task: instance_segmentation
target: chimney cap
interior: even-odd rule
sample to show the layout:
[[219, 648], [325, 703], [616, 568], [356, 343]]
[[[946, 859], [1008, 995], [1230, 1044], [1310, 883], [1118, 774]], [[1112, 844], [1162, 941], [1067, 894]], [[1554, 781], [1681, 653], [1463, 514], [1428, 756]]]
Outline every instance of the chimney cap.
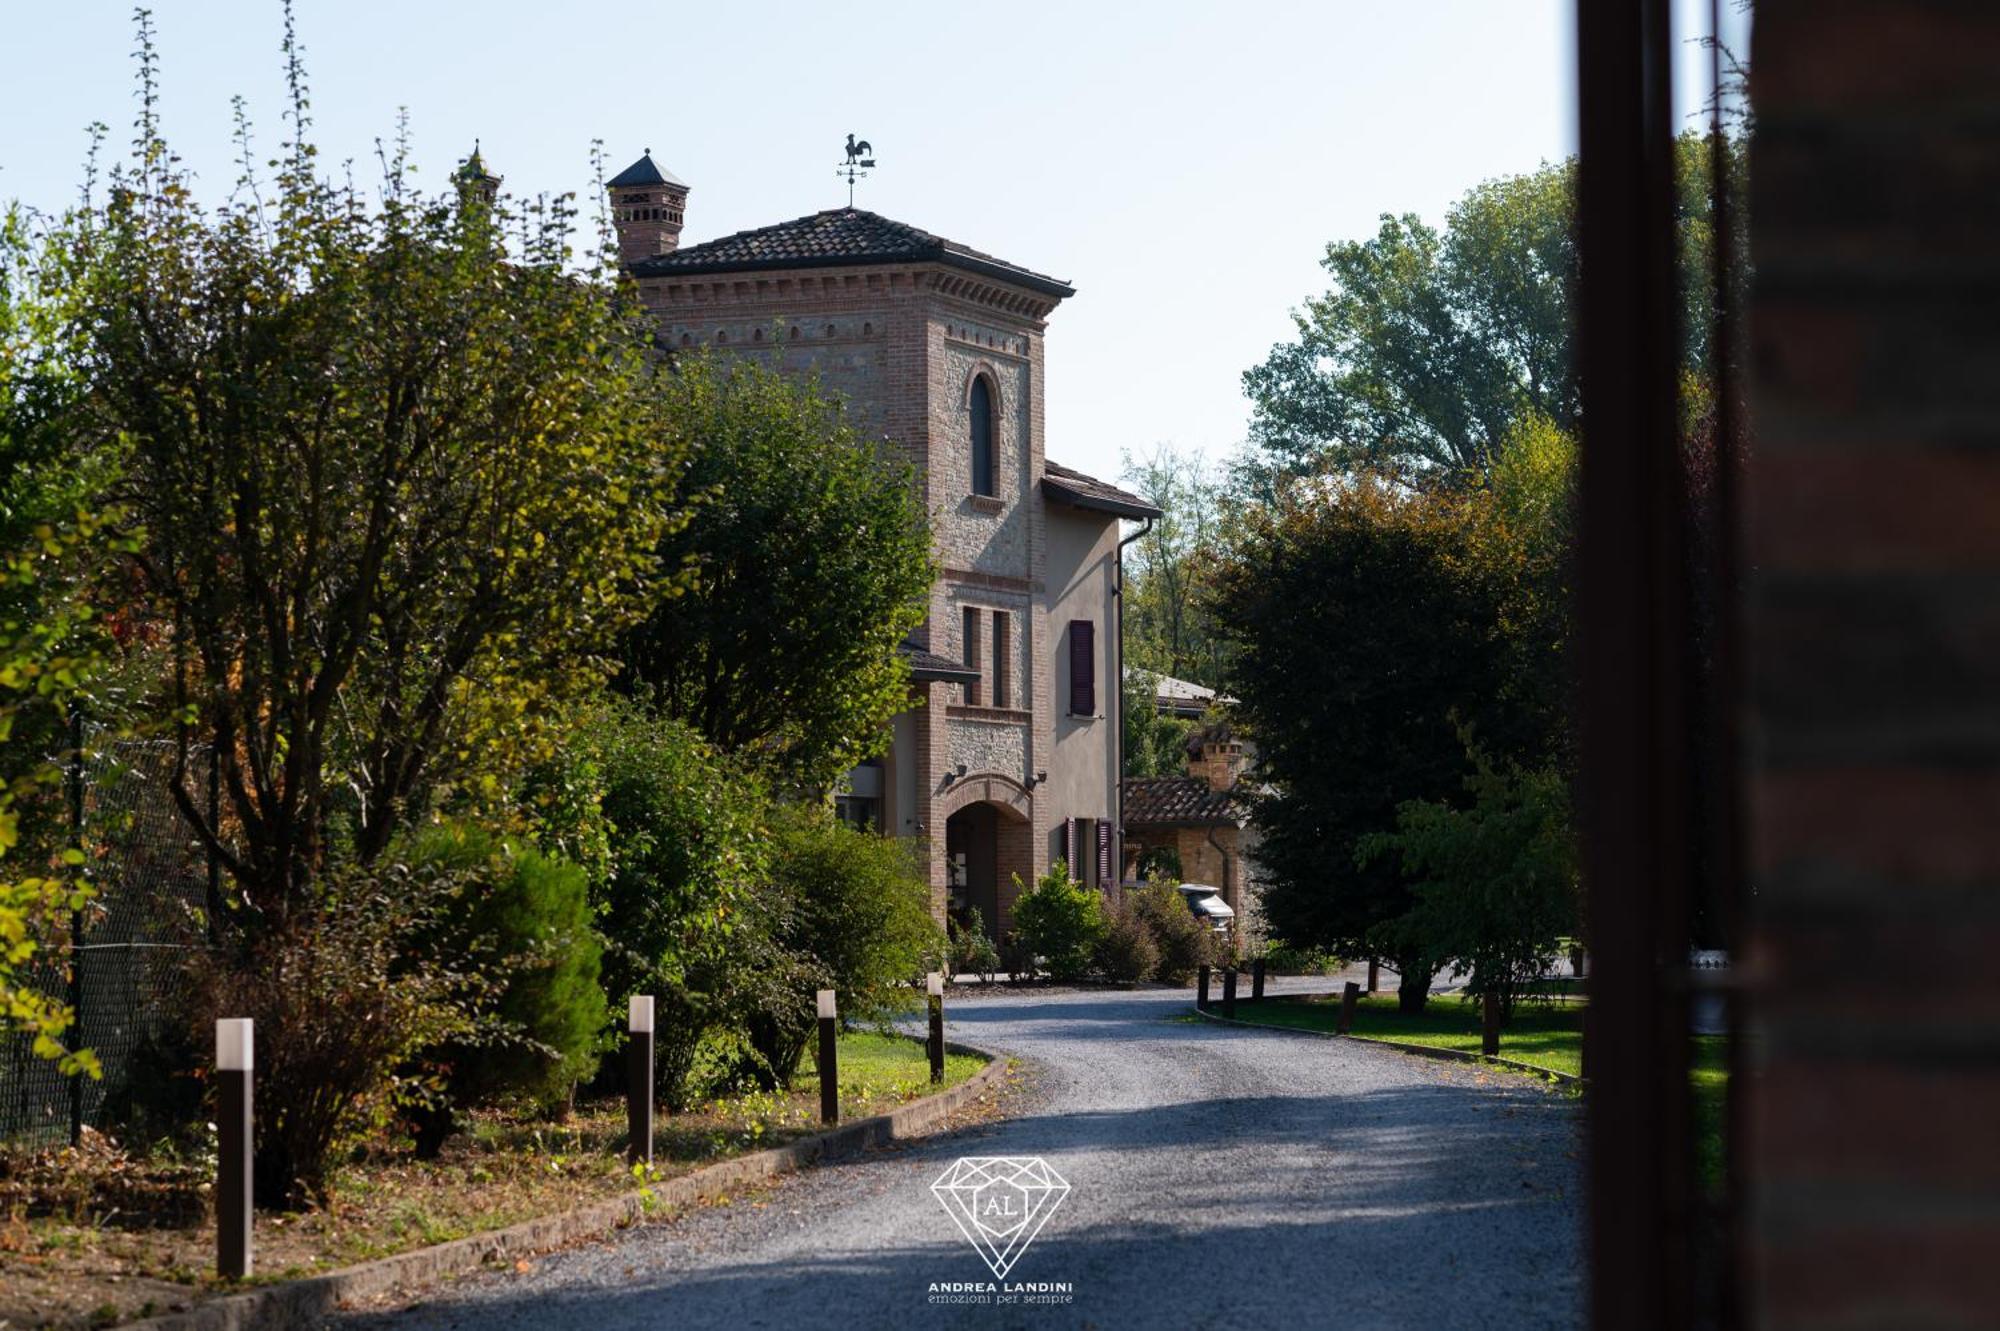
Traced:
[[607, 182], [607, 188], [622, 188], [664, 185], [686, 188], [685, 182], [662, 170], [654, 161], [648, 148], [645, 155]]

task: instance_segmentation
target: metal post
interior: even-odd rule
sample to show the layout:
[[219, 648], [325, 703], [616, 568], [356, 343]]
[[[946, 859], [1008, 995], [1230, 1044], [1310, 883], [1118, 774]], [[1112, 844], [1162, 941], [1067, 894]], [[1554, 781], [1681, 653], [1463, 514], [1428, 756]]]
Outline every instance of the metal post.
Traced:
[[1373, 994], [1379, 991], [1379, 958], [1369, 957], [1367, 964], [1367, 975], [1366, 992]]
[[1198, 981], [1197, 1004], [1198, 1009], [1206, 1011], [1209, 1006], [1210, 966], [1203, 964], [1198, 967]]
[[823, 989], [817, 992], [818, 1028], [818, 1074], [820, 1081], [822, 1122], [831, 1125], [839, 1122], [837, 1051], [837, 1007], [835, 990]]
[[1356, 1005], [1359, 993], [1359, 986], [1355, 981], [1344, 982], [1338, 1028], [1338, 1032], [1343, 1035], [1351, 1032]]
[[216, 1189], [217, 1242], [217, 1274], [224, 1280], [242, 1280], [251, 1274], [253, 1261], [252, 1236], [253, 1197], [252, 1188], [254, 1038], [251, 1018], [227, 1018], [216, 1021], [217, 1124], [219, 1153]]
[[1501, 1005], [1497, 993], [1489, 991], [1482, 995], [1482, 1054], [1490, 1056], [1497, 1055], [1500, 1047]]
[[1237, 969], [1233, 965], [1223, 971], [1223, 1016], [1233, 1019], [1236, 1014]]
[[633, 995], [628, 1002], [628, 1163], [651, 1166], [653, 1159], [654, 1107], [655, 1001], [652, 995]]
[[1261, 1001], [1264, 996], [1266, 972], [1266, 960], [1260, 957], [1253, 960], [1252, 967], [1252, 992], [1251, 996], [1253, 1001]]
[[943, 975], [938, 972], [931, 972], [927, 979], [929, 1019], [929, 1032], [928, 1049], [931, 1080], [932, 1084], [942, 1084], [945, 1078], [945, 1055], [943, 1001]]

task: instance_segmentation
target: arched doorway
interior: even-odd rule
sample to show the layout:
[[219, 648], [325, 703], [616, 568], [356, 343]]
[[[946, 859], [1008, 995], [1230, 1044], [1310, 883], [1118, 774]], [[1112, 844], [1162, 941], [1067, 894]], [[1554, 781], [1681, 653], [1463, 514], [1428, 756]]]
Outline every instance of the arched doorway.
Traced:
[[956, 924], [965, 925], [976, 910], [985, 933], [996, 942], [1004, 941], [1013, 928], [1012, 905], [1019, 893], [1014, 879], [1031, 880], [1034, 874], [1032, 824], [1025, 808], [1025, 793], [995, 780], [967, 790], [965, 800], [947, 818], [945, 830], [947, 913]]

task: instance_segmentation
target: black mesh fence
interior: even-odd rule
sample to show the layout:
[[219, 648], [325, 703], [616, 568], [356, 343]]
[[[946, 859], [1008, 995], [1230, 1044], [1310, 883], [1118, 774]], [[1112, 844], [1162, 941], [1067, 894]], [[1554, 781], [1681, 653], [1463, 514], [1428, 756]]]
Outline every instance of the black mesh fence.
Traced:
[[[184, 965], [189, 947], [201, 945], [200, 918], [208, 897], [208, 860], [169, 793], [175, 748], [170, 741], [116, 743], [86, 758], [81, 769], [81, 815], [94, 899], [75, 921], [73, 975], [53, 955], [30, 977], [39, 988], [77, 1007], [78, 1021], [69, 1038], [98, 1055], [104, 1077], [64, 1077], [52, 1061], [33, 1056], [30, 1039], [15, 1033], [0, 1035], [0, 1139], [41, 1143], [68, 1140], [75, 1124], [95, 1126], [133, 1090], [135, 1080], [152, 1074], [147, 1051], [186, 1040]], [[195, 778], [205, 784], [205, 765]]]

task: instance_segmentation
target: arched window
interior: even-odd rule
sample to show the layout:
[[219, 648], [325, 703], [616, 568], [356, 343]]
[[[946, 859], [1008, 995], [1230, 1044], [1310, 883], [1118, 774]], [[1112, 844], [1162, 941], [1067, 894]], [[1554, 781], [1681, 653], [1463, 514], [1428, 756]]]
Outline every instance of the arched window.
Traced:
[[994, 427], [992, 393], [987, 377], [980, 375], [974, 379], [970, 401], [971, 470], [972, 492], [977, 495], [992, 496], [996, 493]]

